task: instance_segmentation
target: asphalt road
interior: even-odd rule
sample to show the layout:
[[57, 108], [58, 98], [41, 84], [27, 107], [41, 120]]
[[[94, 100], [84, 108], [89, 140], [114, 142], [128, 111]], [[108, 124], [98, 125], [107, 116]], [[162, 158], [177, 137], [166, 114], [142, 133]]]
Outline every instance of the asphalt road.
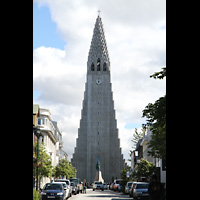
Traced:
[[105, 191], [97, 190], [93, 191], [92, 189], [87, 189], [86, 194], [80, 193], [76, 195], [74, 195], [70, 198], [68, 199], [71, 200], [129, 200], [133, 199], [128, 196], [130, 195], [125, 195], [121, 193], [112, 191], [110, 190], [103, 190]]

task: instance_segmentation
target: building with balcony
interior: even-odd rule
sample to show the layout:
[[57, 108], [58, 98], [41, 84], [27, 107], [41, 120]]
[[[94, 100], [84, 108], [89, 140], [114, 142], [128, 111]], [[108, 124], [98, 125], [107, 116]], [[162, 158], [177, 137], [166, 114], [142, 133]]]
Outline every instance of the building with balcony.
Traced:
[[37, 137], [36, 132], [35, 130], [37, 130], [34, 128], [38, 126], [38, 119], [40, 116], [40, 109], [38, 104], [33, 104], [33, 144], [37, 141]]
[[149, 162], [152, 162], [156, 168], [156, 174], [158, 175], [159, 179], [162, 183], [166, 183], [166, 161], [162, 159], [157, 158], [153, 158], [153, 157], [148, 155], [148, 151], [150, 151], [147, 144], [151, 139], [152, 131], [151, 133], [150, 127], [147, 127], [145, 134], [142, 139], [140, 139], [136, 145], [136, 146], [135, 150], [131, 152], [131, 171], [133, 171], [135, 167], [135, 165], [140, 163], [140, 159], [143, 158]]
[[44, 128], [40, 128], [41, 132], [43, 136], [40, 139], [40, 140], [44, 145], [48, 154], [50, 155], [52, 163], [52, 166], [56, 166], [57, 165], [56, 160], [56, 144], [58, 141], [57, 136], [56, 138], [57, 132], [56, 134], [57, 129], [54, 125], [52, 121], [51, 114], [49, 110], [48, 109], [40, 108], [40, 116], [38, 119], [38, 125], [40, 125]]
[[[51, 158], [52, 166], [55, 167], [59, 162], [62, 158], [62, 149], [63, 147], [62, 134], [58, 127], [57, 122], [52, 120], [50, 109], [40, 108], [40, 115], [38, 118], [38, 126], [41, 126], [40, 130], [42, 134], [41, 138], [40, 136], [40, 141], [42, 145], [44, 145], [45, 148], [47, 153], [50, 157]], [[40, 186], [41, 188], [45, 185], [44, 184], [51, 181], [50, 178], [46, 177], [42, 177], [40, 181]]]

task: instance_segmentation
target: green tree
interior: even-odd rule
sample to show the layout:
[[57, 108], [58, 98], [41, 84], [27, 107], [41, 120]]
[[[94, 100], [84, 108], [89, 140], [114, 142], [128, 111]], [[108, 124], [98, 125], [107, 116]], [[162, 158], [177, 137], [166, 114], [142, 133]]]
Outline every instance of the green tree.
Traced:
[[39, 179], [44, 176], [45, 177], [51, 177], [52, 173], [52, 165], [50, 157], [47, 153], [45, 148], [44, 146], [39, 144], [39, 159], [37, 159], [37, 144], [36, 142], [33, 146], [33, 177], [37, 178], [36, 177], [36, 170], [37, 166], [40, 168], [38, 169], [39, 175]]
[[[165, 97], [160, 97], [154, 104], [150, 103], [146, 106], [144, 110], [142, 111], [143, 113], [142, 117], [146, 117], [147, 119], [147, 125], [149, 125], [152, 132], [152, 136], [151, 140], [147, 143], [148, 147], [152, 150], [148, 151], [148, 155], [150, 155], [153, 157], [165, 159], [166, 157], [166, 95], [163, 96]], [[166, 69], [165, 66], [161, 72], [157, 72], [149, 77], [155, 78], [153, 79], [163, 79], [166, 75]]]
[[121, 181], [122, 190], [121, 190], [125, 195], [125, 188], [126, 184], [129, 180], [126, 176], [128, 171], [130, 170], [130, 167], [126, 167], [128, 168], [124, 168], [121, 172], [121, 176], [122, 182]]
[[155, 171], [155, 167], [152, 162], [148, 162], [148, 161], [142, 158], [141, 157], [140, 163], [137, 165], [136, 166], [134, 171], [133, 172], [133, 176], [135, 176], [139, 179], [141, 179], [141, 177], [144, 177], [148, 179], [153, 173]]
[[66, 159], [62, 159], [58, 164], [53, 170], [53, 176], [57, 178], [59, 178], [61, 176], [66, 176], [66, 178], [74, 177], [76, 176], [76, 172], [75, 167], [73, 167], [71, 163], [67, 160], [67, 157]]
[[154, 77], [152, 78], [156, 79], [158, 78], [159, 79], [164, 79], [162, 78], [166, 77], [166, 67], [162, 67], [164, 68], [160, 68], [163, 70], [159, 72], [155, 72], [152, 76], [151, 74], [150, 78]]
[[142, 125], [142, 132], [138, 132], [137, 128], [135, 128], [135, 133], [133, 133], [133, 140], [130, 140], [135, 144], [137, 144], [140, 139], [142, 139], [145, 133], [146, 129], [145, 125]]

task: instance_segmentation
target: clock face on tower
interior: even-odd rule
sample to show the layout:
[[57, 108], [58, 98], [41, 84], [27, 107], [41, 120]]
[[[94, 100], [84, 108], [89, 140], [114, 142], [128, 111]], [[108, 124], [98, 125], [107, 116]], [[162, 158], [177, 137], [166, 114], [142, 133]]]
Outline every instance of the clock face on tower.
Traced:
[[102, 83], [100, 79], [97, 79], [96, 82], [97, 85], [100, 85]]

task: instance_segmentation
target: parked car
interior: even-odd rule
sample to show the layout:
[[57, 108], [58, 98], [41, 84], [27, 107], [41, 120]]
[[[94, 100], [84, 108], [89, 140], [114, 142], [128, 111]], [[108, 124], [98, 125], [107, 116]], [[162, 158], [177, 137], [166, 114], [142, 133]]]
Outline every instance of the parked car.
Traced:
[[65, 200], [66, 198], [66, 190], [64, 190], [63, 184], [59, 183], [46, 183], [43, 188], [42, 193], [41, 191], [42, 200], [47, 200], [51, 198], [52, 199]]
[[70, 180], [68, 179], [57, 179], [53, 182], [65, 182], [66, 184], [66, 194], [67, 198], [71, 197], [72, 195], [72, 188], [70, 182]]
[[103, 183], [104, 190], [107, 190], [108, 189], [108, 185], [105, 183]]
[[72, 194], [76, 195], [78, 192], [78, 188], [77, 188], [75, 183], [73, 182], [71, 182], [72, 192]]
[[147, 198], [149, 197], [148, 190], [149, 183], [145, 182], [137, 182], [135, 185], [134, 189], [133, 190], [133, 199], [137, 199], [143, 197], [141, 198], [147, 197]]
[[62, 184], [66, 193], [66, 199], [70, 197], [70, 192], [69, 188], [68, 188], [66, 183], [64, 182], [52, 182], [54, 183], [58, 183]]
[[131, 190], [131, 186], [133, 182], [132, 180], [131, 182], [127, 182], [125, 188], [125, 194], [129, 194], [130, 188]]
[[133, 197], [133, 191], [135, 186], [137, 182], [132, 182], [131, 186], [129, 190], [129, 196], [132, 197]]
[[69, 180], [72, 182], [74, 182], [77, 188], [77, 195], [80, 191], [82, 194], [83, 190], [83, 184], [82, 184], [80, 179], [78, 178], [70, 178]]
[[111, 183], [110, 186], [110, 190], [113, 190], [114, 184], [115, 183]]
[[114, 180], [113, 190], [116, 191], [120, 191], [121, 187], [120, 188], [121, 182], [124, 180], [120, 179], [115, 179], [117, 180]]
[[118, 186], [118, 191], [121, 192], [123, 187], [122, 186], [120, 183]]
[[97, 190], [101, 190], [104, 191], [104, 187], [101, 181], [95, 181], [93, 184], [93, 191]]

